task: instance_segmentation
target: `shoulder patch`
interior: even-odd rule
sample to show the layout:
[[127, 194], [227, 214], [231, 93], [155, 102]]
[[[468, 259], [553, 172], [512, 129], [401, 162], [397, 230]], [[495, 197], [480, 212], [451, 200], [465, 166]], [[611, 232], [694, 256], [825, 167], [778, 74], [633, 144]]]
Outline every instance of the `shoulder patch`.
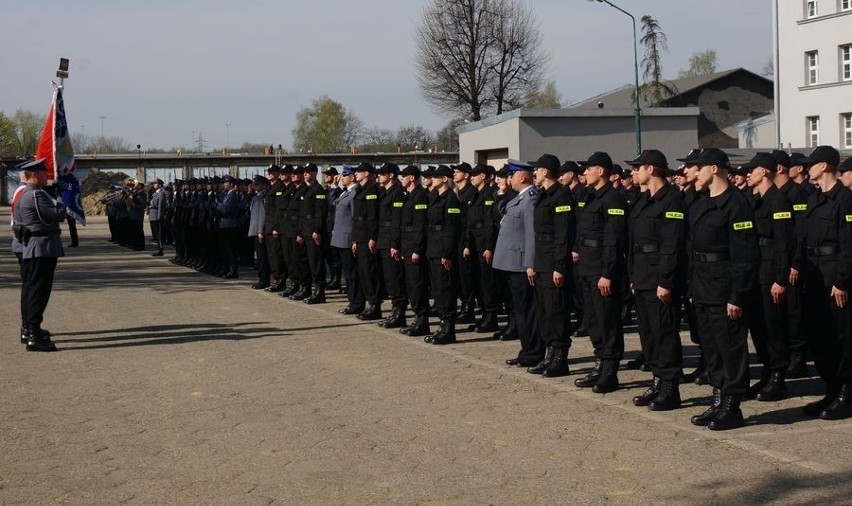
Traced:
[[743, 222], [739, 222], [733, 223], [733, 229], [736, 230], [741, 230], [752, 229], [753, 227], [753, 222], [751, 221], [745, 221]]
[[776, 212], [778, 213], [773, 213], [772, 218], [773, 216], [773, 220], [789, 219], [793, 216], [791, 212]]
[[447, 208], [447, 213], [450, 214], [460, 214], [461, 212], [460, 208]]
[[558, 213], [567, 212], [571, 210], [571, 206], [569, 205], [565, 205], [563, 206], [558, 206], [555, 208], [555, 212]]
[[316, 196], [315, 194], [315, 199], [325, 199], [327, 198], [325, 194], [317, 194]]
[[484, 205], [487, 206], [491, 206], [493, 205], [495, 201], [493, 200], [486, 200], [485, 202], [484, 200]]
[[426, 210], [428, 207], [428, 205], [426, 204], [416, 204], [414, 207], [415, 210]]
[[379, 197], [375, 194], [370, 194], [365, 197], [366, 200], [374, 200], [378, 198]]
[[665, 213], [665, 218], [670, 219], [684, 220], [684, 214], [681, 212], [670, 211]]
[[607, 214], [612, 215], [618, 216], [622, 216], [625, 215], [625, 211], [623, 209], [615, 208], [609, 208], [611, 209], [607, 209]]
[[280, 191], [278, 192], [276, 192], [275, 194], [276, 196], [280, 196], [284, 193]]
[[404, 207], [403, 206], [404, 202], [393, 202], [393, 207], [398, 208]]
[[807, 204], [794, 204], [793, 206], [793, 210], [796, 211], [806, 211], [808, 207]]

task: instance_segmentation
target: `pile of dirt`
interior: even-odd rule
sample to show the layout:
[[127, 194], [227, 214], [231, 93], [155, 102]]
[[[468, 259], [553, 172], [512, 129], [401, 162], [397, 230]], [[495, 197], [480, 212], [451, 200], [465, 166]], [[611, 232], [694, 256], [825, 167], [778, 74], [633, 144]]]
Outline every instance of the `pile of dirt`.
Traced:
[[86, 215], [103, 215], [105, 212], [105, 206], [101, 201], [111, 185], [124, 185], [130, 179], [126, 174], [118, 172], [93, 172], [89, 173], [85, 180], [81, 182], [81, 192], [83, 205]]

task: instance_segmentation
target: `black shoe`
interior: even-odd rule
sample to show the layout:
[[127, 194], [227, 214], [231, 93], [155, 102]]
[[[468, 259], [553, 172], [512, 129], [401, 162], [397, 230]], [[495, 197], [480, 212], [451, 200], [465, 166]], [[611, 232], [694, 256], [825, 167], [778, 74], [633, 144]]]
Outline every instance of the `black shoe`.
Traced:
[[600, 377], [602, 366], [602, 362], [600, 359], [596, 359], [592, 370], [584, 376], [575, 380], [574, 385], [578, 387], [585, 388], [589, 388], [594, 386], [597, 382]]
[[26, 344], [26, 351], [47, 352], [52, 352], [57, 351], [55, 344], [47, 337], [32, 335]]
[[570, 370], [567, 357], [568, 353], [568, 349], [555, 349], [555, 353], [553, 359], [544, 371], [541, 376], [550, 378], [566, 376], [570, 374]]
[[839, 395], [839, 389], [830, 387], [827, 391], [827, 394], [822, 398], [816, 401], [807, 404], [802, 408], [803, 412], [806, 416], [819, 416], [823, 410], [832, 404], [836, 400]]
[[507, 327], [500, 332], [499, 341], [510, 341], [519, 339], [515, 318], [510, 315], [508, 322]]
[[156, 257], [163, 256], [163, 252], [164, 251], [160, 250], [151, 255], [152, 257]]
[[791, 360], [786, 372], [786, 378], [793, 379], [806, 378], [810, 376], [807, 363], [802, 354], [796, 353], [791, 355]]
[[380, 305], [368, 304], [366, 309], [357, 316], [357, 318], [363, 321], [373, 321], [381, 319], [381, 309]]
[[279, 281], [276, 281], [270, 285], [266, 288], [265, 287], [265, 291], [272, 293], [276, 293], [281, 292], [285, 288], [284, 284]]
[[461, 309], [458, 313], [456, 318], [456, 322], [462, 324], [471, 324], [475, 322], [474, 308], [472, 304], [464, 303]]
[[662, 383], [659, 394], [650, 402], [648, 406], [651, 411], [668, 411], [678, 409], [681, 407], [681, 399], [679, 389], [679, 385], [677, 381], [665, 380]]
[[695, 370], [691, 373], [685, 374], [683, 378], [683, 383], [697, 383], [697, 378], [706, 374], [706, 363], [702, 354], [699, 358], [699, 361]]
[[713, 419], [708, 422], [707, 426], [709, 430], [720, 431], [729, 430], [739, 428], [745, 425], [744, 419], [740, 407], [740, 401], [738, 396], [732, 395], [723, 396], [721, 405], [719, 411]]
[[710, 384], [709, 373], [705, 370], [703, 373], [695, 377], [693, 383], [697, 385], [702, 385], [700, 386], [708, 385]]
[[298, 301], [306, 299], [310, 294], [310, 288], [308, 284], [302, 284], [299, 290], [288, 297], [291, 300]]
[[387, 323], [393, 321], [397, 319], [399, 315], [399, 308], [393, 307], [390, 315], [378, 322], [377, 326], [384, 328]]
[[632, 401], [635, 406], [640, 407], [648, 406], [660, 393], [662, 382], [662, 378], [654, 376], [652, 385], [644, 392], [641, 395], [633, 397]]
[[852, 384], [846, 383], [840, 388], [840, 392], [837, 398], [828, 406], [823, 409], [819, 414], [819, 418], [826, 420], [842, 420], [852, 417]]
[[417, 316], [411, 326], [399, 330], [402, 333], [413, 337], [422, 337], [431, 334], [429, 326], [429, 321], [427, 316], [423, 315], [424, 316]]
[[405, 308], [394, 308], [392, 314], [378, 325], [382, 327], [388, 329], [398, 328], [402, 328], [406, 326], [406, 318], [405, 314], [406, 312]]
[[338, 311], [340, 314], [349, 315], [358, 315], [364, 311], [363, 307], [347, 305], [346, 307]]
[[252, 289], [257, 290], [266, 289], [270, 287], [269, 283], [257, 282], [259, 283], [252, 284], [251, 287]]
[[719, 411], [721, 406], [722, 400], [721, 392], [718, 388], [714, 388], [713, 393], [714, 397], [710, 407], [701, 414], [691, 417], [691, 424], [698, 426], [707, 426], [710, 421], [715, 418]]
[[771, 372], [768, 368], [764, 367], [761, 374], [761, 379], [756, 383], [752, 386], [749, 387], [744, 397], [746, 399], [752, 400], [756, 398], [757, 394], [763, 390], [768, 384], [771, 376]]
[[431, 344], [436, 345], [442, 345], [454, 343], [456, 342], [456, 337], [454, 325], [453, 321], [445, 320], [441, 322], [441, 330], [436, 334], [432, 334]]
[[312, 288], [310, 297], [304, 299], [303, 301], [305, 304], [312, 305], [326, 303], [325, 290], [325, 286], [315, 285]]
[[514, 358], [510, 358], [505, 360], [505, 364], [511, 366], [519, 366], [521, 359], [516, 357]]
[[773, 371], [765, 387], [756, 394], [756, 400], [763, 402], [779, 401], [785, 399], [787, 395], [785, 380], [785, 375], [786, 371]]
[[555, 356], [555, 349], [551, 346], [547, 346], [545, 356], [539, 363], [534, 366], [527, 369], [527, 373], [541, 375], [548, 367], [554, 358]]
[[629, 360], [626, 364], [626, 368], [629, 370], [637, 370], [641, 369], [644, 364], [646, 364], [646, 360], [644, 355], [640, 354], [634, 360]]
[[239, 276], [238, 272], [234, 271], [229, 271], [231, 272], [228, 272], [221, 277], [224, 279], [237, 279], [240, 277]]
[[489, 333], [497, 331], [499, 328], [496, 315], [492, 312], [486, 312], [485, 314], [478, 324], [475, 325], [474, 331], [477, 333]]
[[288, 280], [286, 282], [285, 289], [279, 292], [280, 296], [283, 297], [288, 298], [292, 295], [296, 293], [300, 288], [298, 284], [294, 282]]
[[614, 360], [604, 361], [600, 376], [591, 390], [595, 393], [599, 393], [603, 394], [613, 392], [619, 389], [619, 382], [617, 374], [618, 370], [618, 361]]

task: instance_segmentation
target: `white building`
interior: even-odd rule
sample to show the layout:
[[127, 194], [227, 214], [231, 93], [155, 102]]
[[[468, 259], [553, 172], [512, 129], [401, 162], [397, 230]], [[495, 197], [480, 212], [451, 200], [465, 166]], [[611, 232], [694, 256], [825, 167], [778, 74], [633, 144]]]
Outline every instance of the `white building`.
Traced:
[[774, 0], [775, 16], [776, 48], [775, 63], [777, 132], [780, 143], [783, 147], [807, 148], [827, 143], [844, 150], [852, 149], [852, 0]]

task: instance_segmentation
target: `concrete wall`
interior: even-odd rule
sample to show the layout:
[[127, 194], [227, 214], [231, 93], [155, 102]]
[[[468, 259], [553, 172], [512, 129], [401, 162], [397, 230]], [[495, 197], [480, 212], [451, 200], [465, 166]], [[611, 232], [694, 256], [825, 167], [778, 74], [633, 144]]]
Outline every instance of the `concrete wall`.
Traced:
[[519, 159], [520, 155], [520, 139], [518, 135], [520, 118], [512, 118], [502, 122], [468, 132], [459, 135], [459, 160], [474, 164], [478, 162], [477, 151], [496, 151], [508, 148], [508, 158]]
[[[809, 147], [806, 118], [812, 116], [820, 116], [820, 144], [829, 144], [842, 149], [852, 148], [842, 144], [841, 113], [852, 113], [852, 80], [842, 81], [839, 46], [852, 43], [852, 10], [840, 12], [838, 0], [818, 0], [818, 17], [805, 19], [805, 0], [775, 0], [778, 17], [778, 33], [779, 59], [775, 73], [779, 81], [779, 101], [780, 141], [784, 147], [790, 145], [794, 148]], [[817, 85], [806, 85], [806, 71], [805, 52], [819, 51], [819, 78]]]

